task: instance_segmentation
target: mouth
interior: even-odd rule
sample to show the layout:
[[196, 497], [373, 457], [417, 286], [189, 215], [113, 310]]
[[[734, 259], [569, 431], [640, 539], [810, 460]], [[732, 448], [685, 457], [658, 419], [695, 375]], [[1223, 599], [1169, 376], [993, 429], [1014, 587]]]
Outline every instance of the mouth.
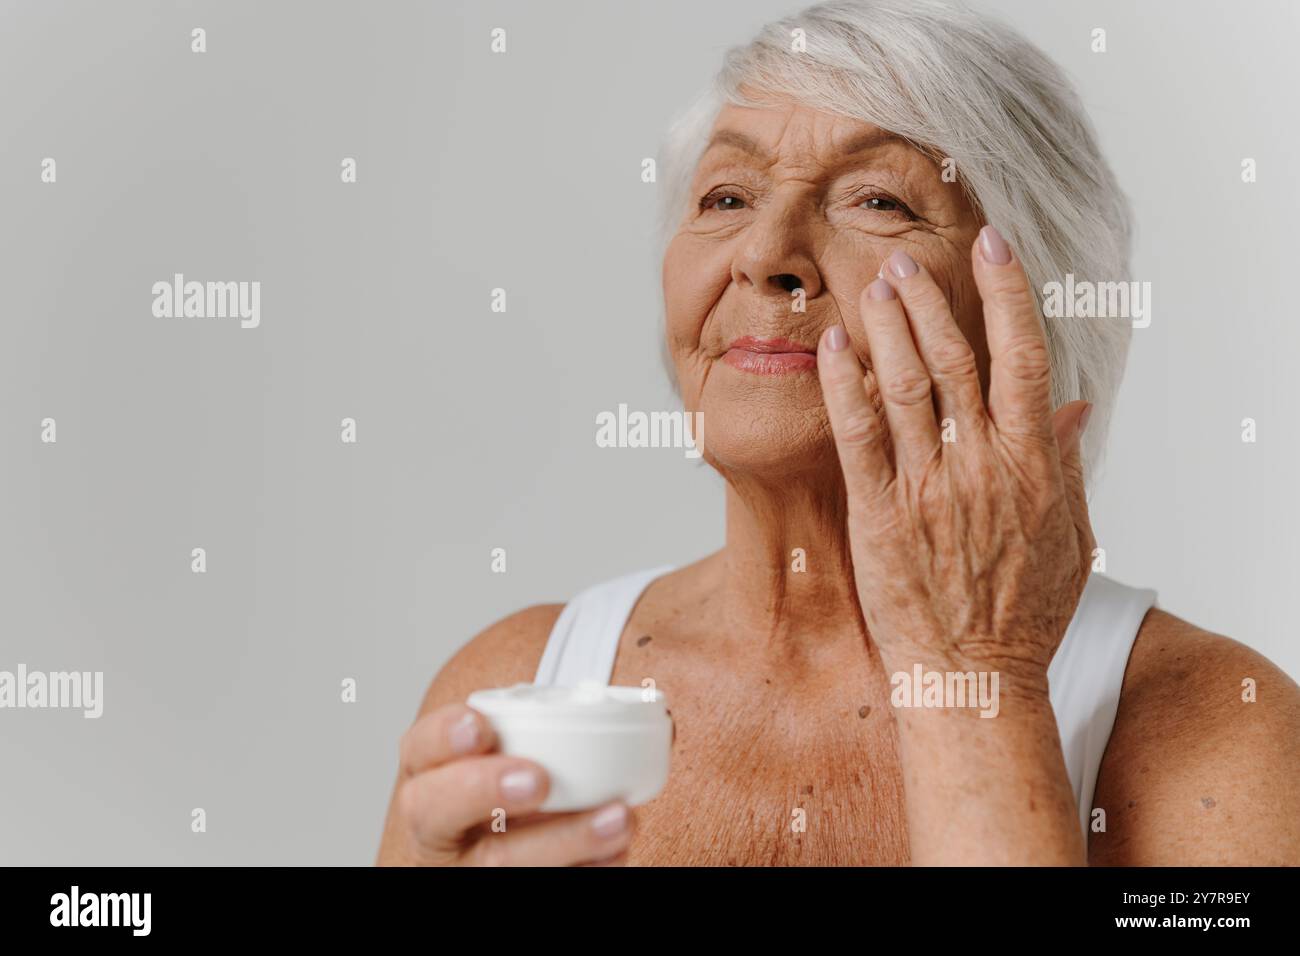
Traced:
[[725, 363], [739, 370], [756, 374], [776, 375], [816, 369], [816, 353], [814, 348], [783, 338], [758, 338], [751, 336], [744, 336], [732, 342], [728, 350], [722, 357]]

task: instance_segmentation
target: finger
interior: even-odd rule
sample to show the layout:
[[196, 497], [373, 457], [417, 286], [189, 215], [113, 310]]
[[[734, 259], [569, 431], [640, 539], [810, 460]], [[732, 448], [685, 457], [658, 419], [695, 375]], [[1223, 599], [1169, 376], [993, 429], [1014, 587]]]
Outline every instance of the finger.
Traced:
[[982, 299], [986, 333], [990, 355], [990, 382], [989, 413], [999, 431], [1049, 442], [1051, 437], [1050, 355], [1035, 296], [1022, 267], [1005, 241], [993, 226], [984, 226], [972, 248], [972, 263], [975, 279]]
[[408, 729], [401, 739], [399, 763], [403, 775], [408, 776], [444, 763], [456, 757], [487, 752], [495, 745], [495, 734], [491, 726], [481, 714], [462, 704], [454, 704], [438, 708], [423, 715]]
[[939, 433], [932, 400], [932, 383], [928, 372], [917, 351], [903, 307], [889, 281], [879, 277], [868, 285], [861, 294], [859, 308], [866, 334], [869, 354], [889, 425], [898, 470], [917, 469], [931, 461], [940, 451]]
[[886, 449], [887, 428], [867, 395], [864, 371], [851, 346], [847, 332], [842, 325], [834, 325], [823, 334], [817, 352], [818, 371], [828, 415], [850, 500], [871, 500], [883, 492], [894, 476]]
[[933, 384], [941, 418], [951, 418], [963, 427], [985, 422], [986, 415], [975, 352], [955, 321], [948, 300], [931, 275], [901, 250], [896, 250], [888, 259], [882, 274], [902, 303], [915, 345]]
[[485, 833], [474, 845], [465, 859], [466, 864], [486, 866], [548, 866], [591, 865], [605, 862], [625, 855], [633, 830], [633, 818], [630, 809], [620, 801], [592, 811], [547, 818], [511, 829], [507, 820], [506, 831]]
[[550, 788], [544, 769], [531, 761], [498, 755], [461, 758], [415, 775], [401, 785], [398, 795], [399, 810], [417, 844], [430, 851], [443, 851], [457, 843], [470, 828], [490, 821], [502, 812], [511, 817], [537, 811]]
[[1090, 556], [1095, 545], [1095, 539], [1091, 527], [1087, 504], [1086, 489], [1082, 464], [1081, 447], [1082, 437], [1092, 411], [1091, 403], [1076, 401], [1063, 406], [1054, 414], [1052, 423], [1060, 453], [1060, 465], [1062, 478], [1071, 511], [1084, 553]]

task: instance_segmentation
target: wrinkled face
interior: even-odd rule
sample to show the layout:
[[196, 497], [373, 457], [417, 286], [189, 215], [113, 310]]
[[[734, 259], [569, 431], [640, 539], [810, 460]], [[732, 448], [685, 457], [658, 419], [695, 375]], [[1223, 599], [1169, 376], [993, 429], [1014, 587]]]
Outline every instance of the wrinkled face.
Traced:
[[834, 449], [815, 365], [815, 348], [825, 328], [842, 322], [864, 365], [870, 361], [856, 304], [890, 252], [900, 248], [931, 272], [948, 298], [959, 326], [975, 349], [986, 382], [987, 358], [979, 301], [970, 267], [970, 250], [981, 223], [957, 182], [944, 182], [936, 161], [874, 125], [801, 106], [757, 109], [728, 105], [721, 110], [693, 179], [691, 204], [665, 254], [663, 272], [668, 341], [687, 410], [703, 412], [705, 457], [721, 471], [784, 475], [835, 468]]

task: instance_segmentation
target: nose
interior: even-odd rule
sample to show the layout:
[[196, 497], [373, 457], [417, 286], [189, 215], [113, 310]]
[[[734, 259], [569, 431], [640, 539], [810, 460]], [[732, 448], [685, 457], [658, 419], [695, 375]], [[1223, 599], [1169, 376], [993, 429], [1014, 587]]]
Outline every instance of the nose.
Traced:
[[771, 202], [746, 229], [732, 267], [732, 279], [740, 288], [789, 300], [794, 289], [803, 288], [805, 299], [812, 299], [822, 291], [820, 273], [812, 256], [810, 227], [793, 202], [780, 207]]

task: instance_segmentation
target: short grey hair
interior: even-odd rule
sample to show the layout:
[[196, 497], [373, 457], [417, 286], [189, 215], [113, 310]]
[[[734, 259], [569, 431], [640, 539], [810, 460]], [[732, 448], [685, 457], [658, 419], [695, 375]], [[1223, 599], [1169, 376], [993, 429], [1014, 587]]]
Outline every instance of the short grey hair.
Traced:
[[[750, 43], [730, 49], [714, 82], [672, 123], [660, 152], [661, 196], [658, 251], [662, 254], [690, 206], [689, 188], [715, 118], [725, 102], [758, 107], [793, 101], [814, 108], [863, 120], [900, 135], [928, 153], [953, 159], [957, 177], [978, 214], [1001, 231], [1022, 261], [1041, 306], [1043, 286], [1070, 273], [1090, 281], [1128, 281], [1131, 228], [1129, 205], [1098, 147], [1096, 136], [1078, 97], [1060, 69], [1016, 31], [992, 17], [944, 0], [831, 0], [766, 25]], [[1089, 478], [1099, 463], [1128, 351], [1132, 321], [1118, 318], [1076, 319], [1044, 318], [1052, 365], [1053, 406], [1081, 398], [1095, 405], [1081, 453]], [[793, 30], [803, 30], [807, 51], [792, 52]], [[741, 93], [742, 83], [756, 96]]]

